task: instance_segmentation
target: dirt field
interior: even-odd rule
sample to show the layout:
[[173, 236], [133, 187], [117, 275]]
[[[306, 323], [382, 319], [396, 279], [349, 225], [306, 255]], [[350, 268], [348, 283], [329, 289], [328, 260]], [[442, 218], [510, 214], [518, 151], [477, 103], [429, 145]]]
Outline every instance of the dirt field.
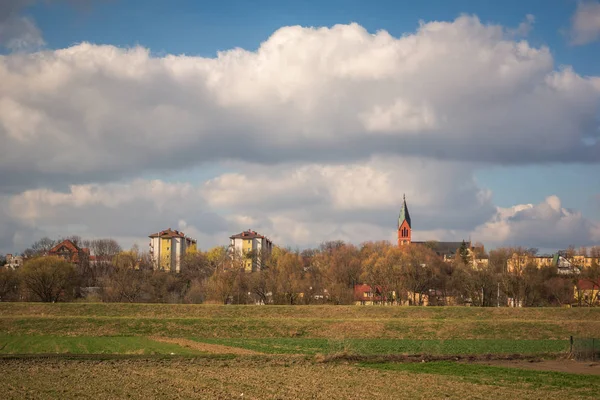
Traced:
[[200, 358], [168, 360], [142, 359], [116, 360], [0, 359], [0, 399], [47, 399], [51, 398], [70, 399], [115, 399], [120, 398], [145, 399], [149, 398], [172, 399], [204, 398], [209, 399], [363, 399], [367, 398], [506, 399], [540, 398], [549, 399], [570, 399], [593, 398], [590, 393], [579, 389], [550, 387], [505, 383], [484, 384], [465, 381], [459, 377], [425, 374], [416, 375], [403, 371], [384, 371], [340, 363], [324, 364], [301, 359], [275, 358], [253, 358], [244, 357], [231, 360], [204, 359]]

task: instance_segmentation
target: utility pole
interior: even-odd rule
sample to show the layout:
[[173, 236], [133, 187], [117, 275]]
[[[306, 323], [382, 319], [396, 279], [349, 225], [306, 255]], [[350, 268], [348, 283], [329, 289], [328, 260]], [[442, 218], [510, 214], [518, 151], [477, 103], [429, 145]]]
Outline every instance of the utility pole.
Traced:
[[497, 307], [499, 307], [500, 290], [500, 282], [498, 282], [497, 285]]

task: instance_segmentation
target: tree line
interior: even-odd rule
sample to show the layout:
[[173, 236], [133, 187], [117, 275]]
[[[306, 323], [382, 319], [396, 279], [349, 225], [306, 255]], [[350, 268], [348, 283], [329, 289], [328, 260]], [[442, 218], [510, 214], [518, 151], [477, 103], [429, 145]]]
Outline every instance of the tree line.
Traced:
[[[58, 257], [48, 257], [46, 252], [58, 242], [44, 237], [25, 251], [26, 261], [18, 271], [0, 267], [0, 301], [76, 301], [81, 300], [111, 302], [269, 304], [353, 304], [356, 300], [353, 287], [358, 284], [370, 285], [380, 302], [385, 304], [498, 306], [515, 305], [527, 307], [573, 305], [595, 305], [595, 299], [574, 296], [582, 281], [597, 285], [600, 278], [600, 266], [596, 263], [577, 269], [580, 273], [559, 274], [556, 266], [537, 267], [531, 259], [536, 249], [514, 248], [499, 248], [484, 254], [457, 249], [457, 255], [450, 261], [445, 261], [426, 244], [399, 247], [386, 242], [367, 242], [358, 246], [340, 241], [323, 242], [320, 246], [302, 251], [275, 247], [270, 254], [231, 254], [226, 247], [215, 247], [209, 250], [188, 253], [182, 260], [180, 274], [156, 269], [149, 254], [136, 247], [125, 251], [112, 238], [84, 241], [77, 237], [70, 237], [79, 246], [89, 248], [94, 257], [93, 262], [82, 253], [75, 264]], [[517, 268], [508, 268], [509, 260], [516, 255], [523, 256], [524, 263]], [[261, 267], [254, 271], [245, 270], [247, 258], [253, 258]], [[600, 248], [592, 248], [590, 256], [600, 257]], [[573, 248], [571, 256], [577, 253]]]

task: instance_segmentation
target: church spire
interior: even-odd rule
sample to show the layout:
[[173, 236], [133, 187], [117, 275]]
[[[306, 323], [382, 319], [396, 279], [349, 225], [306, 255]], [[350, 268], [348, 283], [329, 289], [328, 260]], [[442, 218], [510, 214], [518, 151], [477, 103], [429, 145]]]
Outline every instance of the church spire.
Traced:
[[400, 227], [404, 221], [406, 221], [408, 225], [409, 229], [410, 228], [412, 227], [411, 222], [411, 220], [406, 201], [405, 193], [403, 196], [403, 202], [399, 216], [398, 223], [398, 227]]

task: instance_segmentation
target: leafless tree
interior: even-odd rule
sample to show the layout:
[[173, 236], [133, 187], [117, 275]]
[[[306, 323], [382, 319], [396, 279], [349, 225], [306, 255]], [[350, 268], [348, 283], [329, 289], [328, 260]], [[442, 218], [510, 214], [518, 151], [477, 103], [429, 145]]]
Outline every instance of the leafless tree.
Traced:
[[50, 249], [51, 249], [55, 246], [57, 242], [47, 237], [43, 237], [32, 244], [30, 247], [23, 251], [23, 256], [30, 258], [38, 256], [46, 255]]
[[25, 289], [37, 299], [44, 302], [54, 302], [71, 297], [73, 288], [76, 282], [76, 275], [74, 266], [70, 263], [58, 257], [41, 257], [27, 261], [19, 271], [19, 277]]
[[17, 271], [13, 270], [9, 268], [5, 268], [0, 266], [0, 301], [7, 301], [16, 299], [16, 297], [18, 290], [19, 280], [17, 275]]

